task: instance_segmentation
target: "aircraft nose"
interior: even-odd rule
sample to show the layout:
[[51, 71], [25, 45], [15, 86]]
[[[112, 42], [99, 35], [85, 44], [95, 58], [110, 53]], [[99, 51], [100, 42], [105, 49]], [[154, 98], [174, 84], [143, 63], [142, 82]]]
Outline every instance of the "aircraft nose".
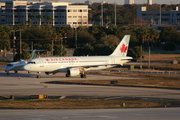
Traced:
[[29, 71], [30, 70], [30, 66], [28, 65], [24, 65], [23, 69]]

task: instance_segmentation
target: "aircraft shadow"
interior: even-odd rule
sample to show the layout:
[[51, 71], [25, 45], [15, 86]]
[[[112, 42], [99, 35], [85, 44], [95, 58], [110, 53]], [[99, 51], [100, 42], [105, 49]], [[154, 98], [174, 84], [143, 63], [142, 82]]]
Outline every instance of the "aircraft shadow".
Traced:
[[22, 73], [18, 72], [20, 73], [9, 73], [9, 75], [8, 75], [4, 72], [5, 73], [1, 72], [0, 73], [0, 77], [25, 77], [23, 78], [32, 77], [36, 77], [36, 74], [30, 74], [26, 73], [28, 74]]

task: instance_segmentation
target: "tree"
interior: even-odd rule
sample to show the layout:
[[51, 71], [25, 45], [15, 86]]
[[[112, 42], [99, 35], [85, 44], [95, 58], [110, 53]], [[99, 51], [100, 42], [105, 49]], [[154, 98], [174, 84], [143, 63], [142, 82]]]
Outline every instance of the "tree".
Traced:
[[96, 40], [93, 35], [92, 35], [88, 32], [85, 30], [78, 30], [77, 33], [77, 40], [78, 38], [77, 42], [79, 45], [82, 44], [90, 43], [91, 44], [95, 44], [96, 42]]
[[108, 46], [108, 45], [111, 46], [117, 46], [120, 40], [115, 36], [113, 35], [107, 35], [103, 37], [102, 37], [100, 41], [101, 41], [101, 43]]
[[[14, 58], [14, 61], [17, 61], [21, 59], [27, 59], [31, 58], [29, 57], [30, 55], [28, 54], [31, 54], [27, 51], [22, 51], [21, 55], [20, 54], [19, 52], [17, 52], [17, 53]], [[23, 42], [22, 43], [22, 50], [29, 50], [30, 48], [27, 43]], [[20, 51], [19, 43], [16, 48], [16, 52], [17, 51]], [[19, 57], [21, 56], [21, 58]], [[27, 56], [26, 57], [26, 55], [27, 55]]]
[[130, 56], [137, 60], [138, 59], [142, 58], [141, 57], [141, 53], [142, 55], [141, 51], [141, 47], [140, 46], [136, 46], [133, 48], [129, 49], [128, 54], [128, 56]]
[[66, 47], [64, 47], [60, 45], [58, 46], [54, 46], [54, 48], [53, 55], [64, 56], [68, 53], [67, 52], [65, 48]]
[[[148, 46], [154, 47], [153, 46], [153, 44], [156, 44], [160, 41], [158, 41], [160, 34], [159, 36], [159, 32], [153, 28], [149, 28], [148, 30], [149, 36]], [[157, 46], [158, 45], [156, 45], [156, 46]]]
[[39, 24], [41, 27], [41, 24], [43, 17], [42, 15], [39, 15], [35, 17], [39, 19]]
[[28, 22], [29, 27], [31, 27], [33, 22], [32, 17], [33, 19], [34, 15], [33, 13], [29, 13], [28, 16], [29, 18], [27, 22]]
[[49, 16], [47, 16], [46, 19], [48, 24], [52, 26], [53, 24], [53, 19], [54, 21], [53, 17]]
[[162, 42], [174, 42], [176, 44], [180, 44], [180, 33], [176, 31], [178, 30], [173, 26], [168, 26], [164, 28], [161, 33], [160, 36]]
[[0, 50], [3, 50], [4, 51], [3, 54], [4, 52], [3, 57], [6, 57], [6, 51], [9, 51], [10, 49], [10, 39], [9, 35], [11, 31], [11, 28], [8, 26], [4, 25], [0, 25]]
[[73, 54], [75, 56], [82, 56], [93, 55], [94, 49], [95, 48], [88, 43], [87, 43], [83, 46], [79, 47], [76, 49], [75, 50]]
[[115, 48], [115, 46], [111, 46], [107, 45], [98, 44], [94, 46], [94, 55], [110, 55], [113, 51]]
[[34, 49], [41, 50], [42, 48], [42, 44], [36, 43], [34, 45]]
[[21, 56], [23, 60], [24, 59], [27, 60], [31, 58], [31, 54], [27, 51], [23, 51]]

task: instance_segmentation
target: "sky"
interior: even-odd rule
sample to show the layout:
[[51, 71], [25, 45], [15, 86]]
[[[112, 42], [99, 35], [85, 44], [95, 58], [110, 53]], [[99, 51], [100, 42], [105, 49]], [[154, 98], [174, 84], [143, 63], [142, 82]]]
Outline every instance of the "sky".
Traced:
[[[175, 4], [180, 4], [180, 0], [153, 0], [153, 3], [162, 4], [172, 4], [170, 3]], [[117, 4], [124, 4], [124, 0], [92, 0], [90, 1], [97, 2], [102, 2], [103, 1], [113, 3], [116, 1]], [[74, 3], [76, 2], [85, 3], [83, 2], [87, 0], [61, 0], [64, 1]], [[147, 3], [147, 0], [135, 0], [133, 1], [137, 4], [140, 4]]]

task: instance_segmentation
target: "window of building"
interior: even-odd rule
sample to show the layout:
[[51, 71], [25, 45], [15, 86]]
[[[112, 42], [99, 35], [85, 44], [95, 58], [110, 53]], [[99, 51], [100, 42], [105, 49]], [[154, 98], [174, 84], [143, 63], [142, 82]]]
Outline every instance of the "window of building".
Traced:
[[73, 12], [77, 12], [77, 10], [73, 10]]
[[83, 18], [87, 18], [87, 16], [83, 16]]
[[77, 16], [73, 16], [73, 18], [77, 18]]
[[72, 16], [68, 16], [68, 18], [72, 18]]
[[83, 10], [83, 12], [87, 12], [87, 10]]
[[48, 10], [45, 12], [52, 12], [52, 10]]
[[39, 10], [33, 10], [33, 12], [39, 12]]
[[59, 10], [59, 12], [66, 12], [66, 10]]
[[82, 18], [82, 16], [78, 16], [78, 18]]
[[82, 12], [82, 10], [78, 10], [78, 12]]

